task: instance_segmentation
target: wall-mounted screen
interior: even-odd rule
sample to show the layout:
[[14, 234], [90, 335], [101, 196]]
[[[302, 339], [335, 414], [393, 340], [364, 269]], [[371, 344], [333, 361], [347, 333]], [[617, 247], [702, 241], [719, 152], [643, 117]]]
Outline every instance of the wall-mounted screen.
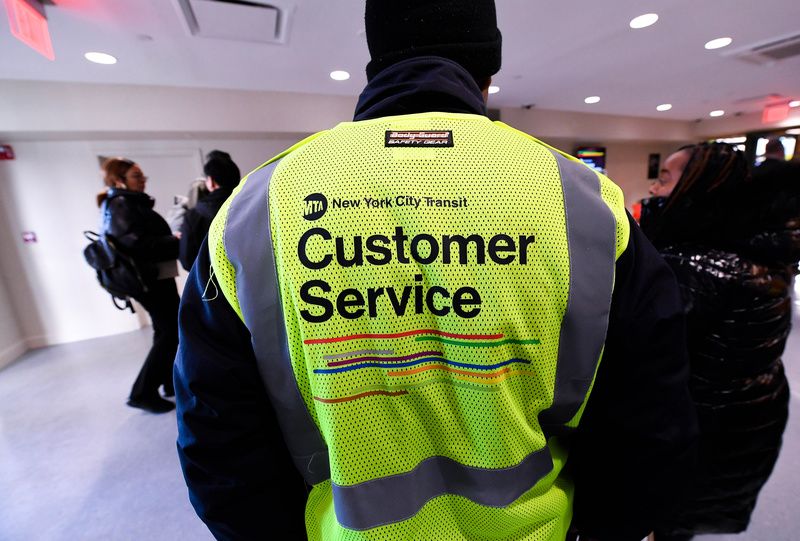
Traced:
[[575, 156], [594, 170], [605, 174], [606, 170], [606, 147], [589, 146], [576, 148]]

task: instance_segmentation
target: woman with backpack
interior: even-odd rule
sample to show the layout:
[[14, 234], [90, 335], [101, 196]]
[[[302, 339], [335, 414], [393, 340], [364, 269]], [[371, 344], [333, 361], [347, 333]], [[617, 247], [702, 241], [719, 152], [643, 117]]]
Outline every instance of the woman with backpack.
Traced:
[[175, 280], [177, 274], [178, 238], [173, 235], [168, 224], [154, 209], [155, 200], [144, 192], [147, 179], [138, 165], [126, 158], [110, 158], [102, 165], [106, 190], [98, 194], [97, 201], [102, 213], [102, 232], [115, 242], [118, 249], [133, 259], [142, 277], [146, 291], [131, 295], [149, 312], [154, 328], [153, 344], [133, 385], [127, 405], [154, 413], [165, 413], [176, 407], [159, 394], [159, 387], [163, 385], [165, 396], [174, 396], [172, 381], [172, 368], [178, 345], [178, 332], [177, 325], [179, 297]]

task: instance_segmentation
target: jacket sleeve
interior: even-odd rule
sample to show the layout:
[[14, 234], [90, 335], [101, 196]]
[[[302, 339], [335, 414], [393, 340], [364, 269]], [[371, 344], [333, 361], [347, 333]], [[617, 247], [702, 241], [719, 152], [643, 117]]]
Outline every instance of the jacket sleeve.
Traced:
[[586, 409], [574, 441], [568, 465], [575, 481], [574, 526], [583, 537], [607, 541], [639, 541], [660, 524], [678, 501], [694, 470], [696, 457], [697, 418], [688, 390], [688, 361], [683, 313], [677, 282], [668, 266], [629, 216], [631, 235], [628, 247], [618, 261], [605, 350]]
[[[178, 254], [178, 238], [171, 234], [165, 235], [153, 235], [148, 233], [145, 221], [147, 217], [136, 211], [126, 200], [124, 196], [110, 198], [108, 203], [110, 216], [106, 228], [106, 232], [114, 236], [133, 258], [146, 261], [155, 262], [176, 260]], [[164, 220], [157, 216], [159, 220]]]
[[186, 271], [190, 271], [199, 252], [203, 238], [199, 237], [198, 232], [198, 217], [193, 209], [189, 209], [184, 216], [180, 229], [181, 235], [179, 243], [179, 259], [182, 266]]
[[197, 513], [218, 540], [268, 539], [279, 528], [284, 539], [305, 539], [304, 511], [307, 494], [305, 482], [292, 462], [257, 369], [250, 334], [213, 281], [209, 282], [210, 265], [207, 242], [203, 242], [198, 259], [189, 276], [182, 298], [179, 323], [180, 343], [174, 370], [178, 427], [178, 451], [191, 502]]

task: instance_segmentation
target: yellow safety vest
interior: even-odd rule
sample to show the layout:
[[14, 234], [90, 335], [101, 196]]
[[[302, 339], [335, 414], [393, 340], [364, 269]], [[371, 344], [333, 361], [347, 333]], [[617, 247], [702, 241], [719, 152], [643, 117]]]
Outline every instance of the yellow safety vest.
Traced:
[[569, 452], [559, 437], [578, 425], [602, 354], [613, 287], [615, 262], [627, 245], [629, 232], [620, 189], [579, 162], [514, 129], [474, 114], [426, 113], [347, 123], [307, 139], [250, 174], [222, 209], [212, 227], [209, 244], [215, 273], [226, 297], [251, 331], [261, 373], [298, 467], [314, 487], [305, 513], [310, 540], [465, 539], [563, 540], [571, 518], [572, 484], [561, 473]]

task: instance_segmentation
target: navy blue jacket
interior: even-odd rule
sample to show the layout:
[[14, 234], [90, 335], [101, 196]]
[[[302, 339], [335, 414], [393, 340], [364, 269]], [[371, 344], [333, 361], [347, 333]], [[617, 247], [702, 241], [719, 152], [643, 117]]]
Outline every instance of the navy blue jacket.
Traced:
[[[697, 421], [687, 389], [688, 371], [682, 311], [675, 277], [630, 217], [631, 233], [629, 245], [618, 261], [605, 353], [581, 425], [572, 438], [568, 468], [576, 487], [573, 527], [587, 537], [617, 541], [639, 541], [653, 529], [692, 471]], [[179, 429], [178, 449], [191, 500], [197, 512], [218, 539], [265, 539], [275, 532], [277, 524], [292, 531], [284, 539], [303, 539], [306, 486], [291, 460], [258, 372], [248, 331], [209, 277], [210, 258], [205, 243], [187, 282], [180, 311], [180, 347], [174, 370]], [[479, 88], [469, 74], [453, 62], [430, 57], [390, 67], [373, 79], [360, 98], [355, 120], [433, 111], [485, 114], [486, 110]]]
[[231, 190], [220, 188], [199, 199], [195, 207], [187, 210], [180, 228], [181, 235], [179, 246], [179, 260], [186, 271], [190, 270], [199, 252], [203, 239], [207, 236], [211, 223], [223, 204], [231, 194]]

